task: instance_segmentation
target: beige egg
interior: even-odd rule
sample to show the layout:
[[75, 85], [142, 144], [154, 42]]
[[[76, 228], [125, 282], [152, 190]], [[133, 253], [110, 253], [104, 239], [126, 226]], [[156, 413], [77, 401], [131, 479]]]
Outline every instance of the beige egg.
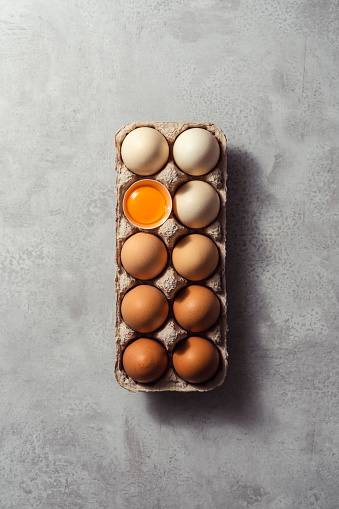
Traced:
[[128, 238], [123, 245], [121, 252], [121, 262], [127, 272], [134, 277], [138, 279], [145, 280], [151, 279], [159, 275], [165, 267], [167, 262], [167, 250], [165, 245], [160, 238], [155, 235], [147, 233], [139, 232]]
[[211, 133], [205, 129], [201, 128], [191, 128], [181, 133], [175, 141], [173, 148], [173, 154], [175, 162], [181, 170], [190, 175], [197, 176], [204, 175], [213, 169], [217, 163], [220, 155], [220, 148], [216, 137]]
[[175, 245], [172, 255], [172, 260], [174, 268], [180, 275], [189, 280], [196, 281], [204, 279], [210, 276], [217, 267], [219, 259], [219, 252], [217, 247], [213, 241], [207, 236], [199, 234], [192, 234], [184, 237]]
[[153, 128], [149, 127], [140, 127], [131, 131], [125, 138], [121, 147], [121, 156], [126, 167], [137, 175], [145, 176], [154, 174], [161, 169], [167, 162], [169, 155], [169, 146], [167, 140], [160, 132]]
[[203, 228], [210, 224], [218, 215], [220, 208], [220, 199], [216, 190], [209, 184], [203, 181], [198, 180], [194, 180], [186, 183], [179, 188], [174, 197], [173, 202], [173, 209], [176, 216], [182, 224], [191, 228]]

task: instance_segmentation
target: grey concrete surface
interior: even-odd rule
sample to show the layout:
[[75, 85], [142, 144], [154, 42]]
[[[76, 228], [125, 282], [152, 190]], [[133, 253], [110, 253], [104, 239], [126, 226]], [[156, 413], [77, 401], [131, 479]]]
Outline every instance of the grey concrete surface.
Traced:
[[[59, 0], [0, 0], [0, 210], [1, 323], [0, 364], [0, 505], [1, 509], [111, 509], [243, 509], [338, 509], [338, 423], [338, 158], [339, 154], [338, 69], [338, 2], [333, 0], [200, 0], [183, 2], [176, 0]], [[223, 387], [209, 394], [130, 394], [114, 381], [114, 133], [131, 120], [210, 121], [219, 124], [229, 140], [228, 264], [230, 372]]]

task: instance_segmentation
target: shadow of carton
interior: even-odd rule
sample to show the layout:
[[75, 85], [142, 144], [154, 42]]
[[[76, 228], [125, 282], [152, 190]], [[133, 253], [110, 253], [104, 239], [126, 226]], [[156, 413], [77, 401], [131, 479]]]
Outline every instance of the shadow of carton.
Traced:
[[260, 332], [258, 328], [259, 319], [266, 314], [265, 299], [260, 292], [257, 267], [267, 258], [264, 239], [261, 230], [261, 218], [270, 197], [263, 187], [260, 167], [253, 157], [245, 151], [230, 148], [228, 152], [227, 211], [227, 242], [226, 277], [228, 304], [228, 340], [229, 366], [225, 382], [220, 388], [204, 393], [144, 393], [150, 414], [155, 418], [173, 425], [188, 425], [197, 421], [206, 422], [210, 425], [218, 425], [222, 422], [246, 427], [259, 424], [263, 418], [263, 405], [260, 393], [260, 380], [263, 376], [267, 360], [260, 350]]

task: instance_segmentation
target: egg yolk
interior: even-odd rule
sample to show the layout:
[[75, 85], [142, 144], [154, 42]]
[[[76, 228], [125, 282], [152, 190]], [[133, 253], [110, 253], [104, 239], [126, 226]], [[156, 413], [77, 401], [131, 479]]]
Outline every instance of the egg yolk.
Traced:
[[166, 212], [166, 202], [164, 196], [156, 189], [150, 186], [141, 186], [133, 191], [128, 198], [126, 204], [128, 212], [132, 219], [140, 223], [147, 224], [151, 224], [160, 220]]

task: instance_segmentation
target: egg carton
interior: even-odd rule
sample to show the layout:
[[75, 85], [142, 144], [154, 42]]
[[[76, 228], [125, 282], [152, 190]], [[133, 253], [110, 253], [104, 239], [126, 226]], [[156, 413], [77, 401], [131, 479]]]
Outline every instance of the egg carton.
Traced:
[[[227, 177], [226, 138], [219, 127], [211, 123], [150, 122], [132, 122], [121, 128], [115, 136], [116, 158], [116, 271], [115, 283], [116, 295], [115, 341], [116, 347], [115, 377], [120, 385], [131, 392], [170, 391], [190, 392], [194, 391], [205, 392], [220, 386], [224, 381], [227, 370], [227, 306], [225, 268], [226, 258], [226, 181]], [[176, 218], [173, 211], [164, 224], [151, 230], [144, 230], [129, 223], [123, 212], [123, 200], [126, 190], [135, 182], [145, 178], [154, 179], [167, 187], [173, 199], [175, 193], [181, 185], [191, 180], [201, 180], [209, 183], [216, 189], [220, 197], [220, 211], [215, 221], [205, 228], [193, 229], [182, 225]], [[129, 328], [121, 317], [121, 302], [127, 291], [137, 284], [151, 284], [161, 290], [168, 299], [170, 311], [167, 319], [161, 328], [152, 333], [138, 333]], [[170, 148], [169, 158], [164, 168], [155, 174], [145, 177], [138, 176], [126, 168], [121, 157], [121, 146], [124, 139], [133, 129], [147, 126], [157, 129], [167, 140]], [[220, 300], [221, 310], [217, 323], [209, 330], [199, 333], [191, 333], [181, 328], [174, 319], [172, 305], [176, 294], [184, 287], [192, 284], [205, 285], [214, 291]], [[192, 127], [204, 128], [211, 132], [216, 138], [220, 146], [220, 158], [215, 168], [205, 176], [193, 177], [180, 170], [176, 165], [173, 158], [173, 144], [178, 135], [187, 129]], [[178, 376], [173, 368], [172, 354], [179, 340], [191, 335], [209, 338], [218, 348], [220, 355], [220, 362], [218, 370], [214, 377], [206, 382], [197, 384], [188, 383]], [[140, 231], [156, 234], [162, 239], [168, 249], [168, 262], [163, 272], [157, 277], [149, 281], [135, 279], [127, 273], [121, 263], [121, 248], [128, 237]], [[209, 278], [195, 282], [189, 281], [179, 275], [174, 269], [171, 262], [172, 249], [180, 238], [191, 233], [200, 233], [208, 236], [215, 242], [219, 251], [219, 262], [215, 271]], [[168, 369], [162, 377], [154, 382], [146, 384], [133, 381], [123, 369], [122, 358], [124, 348], [133, 340], [140, 337], [155, 338], [164, 346], [168, 354], [169, 362]]]

